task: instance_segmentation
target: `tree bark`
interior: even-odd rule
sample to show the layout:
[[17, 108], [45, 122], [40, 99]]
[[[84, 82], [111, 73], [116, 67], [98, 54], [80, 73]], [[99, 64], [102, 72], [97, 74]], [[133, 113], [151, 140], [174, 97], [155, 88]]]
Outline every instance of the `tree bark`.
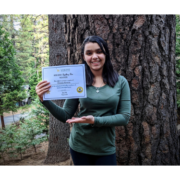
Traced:
[[[47, 156], [44, 163], [47, 164], [53, 164], [61, 162], [66, 160], [70, 158], [69, 147], [68, 140], [70, 132], [69, 123], [65, 124], [61, 122], [56, 119], [51, 115], [50, 114], [49, 134], [50, 132], [49, 141], [49, 146]], [[49, 43], [50, 53], [49, 51], [50, 56], [49, 58], [50, 66], [54, 66], [63, 65], [67, 64], [67, 54], [65, 37], [64, 30], [64, 20], [63, 15], [50, 15], [48, 16], [49, 20]], [[56, 100], [58, 101], [53, 101], [53, 102], [62, 107], [64, 102], [63, 100]]]
[[14, 48], [15, 46], [15, 34], [14, 30], [15, 32], [14, 27], [14, 20], [13, 15], [10, 15], [10, 22], [11, 36], [11, 40], [13, 44]]
[[90, 35], [97, 35], [102, 37], [108, 44], [111, 59], [114, 67], [117, 72], [122, 75], [128, 80], [131, 91], [131, 116], [129, 124], [125, 127], [116, 127], [116, 135], [117, 163], [120, 165], [175, 165], [180, 164], [180, 159], [179, 155], [180, 151], [177, 132], [176, 78], [175, 75], [175, 15], [65, 15], [65, 31], [67, 44], [68, 60], [68, 64], [75, 64], [82, 63], [80, 54], [81, 52], [81, 45], [84, 39]]
[[4, 117], [5, 116], [1, 115], [1, 121], [2, 129], [4, 129], [5, 128]]
[[[2, 129], [5, 129], [5, 126], [3, 113], [3, 109], [1, 109], [1, 113], [3, 114], [0, 114], [1, 118], [1, 123]], [[2, 105], [2, 100], [0, 98], [0, 106], [1, 104], [0, 109], [1, 107], [3, 104]]]

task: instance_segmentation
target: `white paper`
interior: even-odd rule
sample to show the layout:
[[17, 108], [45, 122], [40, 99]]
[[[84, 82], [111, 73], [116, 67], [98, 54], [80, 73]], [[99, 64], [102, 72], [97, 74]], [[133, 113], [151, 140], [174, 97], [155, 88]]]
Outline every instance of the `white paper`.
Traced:
[[85, 98], [87, 97], [86, 90], [86, 83], [85, 72], [85, 68], [84, 64], [79, 64], [77, 65], [67, 65], [57, 66], [43, 67], [42, 70], [42, 80], [46, 80], [49, 82], [50, 82], [51, 87], [48, 92], [46, 92], [43, 96], [43, 100], [49, 100], [66, 99]]

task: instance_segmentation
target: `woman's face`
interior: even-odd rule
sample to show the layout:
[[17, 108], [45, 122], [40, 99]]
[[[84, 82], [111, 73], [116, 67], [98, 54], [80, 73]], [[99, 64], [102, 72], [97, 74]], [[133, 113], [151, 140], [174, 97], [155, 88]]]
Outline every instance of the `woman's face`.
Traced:
[[106, 57], [105, 55], [98, 44], [96, 43], [95, 43], [90, 42], [86, 44], [84, 50], [84, 59], [89, 67], [90, 67], [91, 71], [98, 71], [103, 70], [103, 65], [104, 67]]

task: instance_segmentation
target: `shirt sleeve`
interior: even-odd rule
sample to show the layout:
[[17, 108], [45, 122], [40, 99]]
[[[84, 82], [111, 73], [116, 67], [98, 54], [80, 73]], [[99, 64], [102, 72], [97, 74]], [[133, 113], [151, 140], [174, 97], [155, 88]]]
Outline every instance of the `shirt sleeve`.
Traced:
[[65, 104], [64, 102], [63, 108], [60, 107], [51, 101], [45, 101], [41, 102], [49, 111], [54, 117], [64, 123], [65, 123], [67, 119], [71, 119], [75, 113], [78, 107], [79, 101], [79, 99], [66, 99]]
[[104, 126], [124, 126], [128, 124], [130, 118], [131, 110], [131, 103], [130, 90], [129, 85], [127, 80], [123, 77], [121, 81], [121, 91], [118, 108], [117, 110], [117, 114], [108, 116], [98, 117], [94, 117], [94, 126], [99, 126], [97, 127]]

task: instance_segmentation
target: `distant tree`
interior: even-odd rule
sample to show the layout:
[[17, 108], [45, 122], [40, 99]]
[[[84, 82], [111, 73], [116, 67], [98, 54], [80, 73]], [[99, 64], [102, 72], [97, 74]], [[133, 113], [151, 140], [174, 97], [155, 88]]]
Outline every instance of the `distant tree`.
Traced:
[[0, 111], [2, 127], [4, 128], [5, 127], [3, 113], [6, 112], [11, 111], [15, 112], [17, 109], [15, 103], [26, 98], [26, 94], [24, 90], [22, 90], [22, 86], [24, 82], [23, 78], [21, 77], [21, 73], [17, 64], [15, 60], [15, 51], [12, 43], [7, 32], [4, 31], [0, 25]]
[[47, 15], [39, 14], [29, 14], [23, 15], [15, 14], [7, 15], [9, 14], [5, 15], [0, 15], [0, 25], [2, 25], [3, 29], [9, 33], [9, 37], [12, 41], [16, 52], [15, 57], [19, 66], [23, 76], [26, 84], [29, 84], [29, 78], [30, 78], [32, 74], [31, 75], [32, 68], [36, 73], [38, 78], [40, 72], [41, 74], [41, 67], [48, 66], [49, 64], [49, 55], [48, 34], [48, 17]]
[[48, 59], [49, 55], [48, 40], [48, 23], [47, 19], [48, 19], [47, 15], [41, 15], [43, 14], [36, 15], [32, 15], [28, 14], [26, 15], [19, 15], [19, 24], [18, 37], [16, 41], [16, 46], [15, 48], [17, 52], [16, 54], [17, 62], [20, 66], [22, 72], [25, 79], [26, 83], [29, 83], [29, 77], [31, 77], [31, 71], [36, 72], [38, 78], [39, 78], [39, 74], [41, 71], [41, 67], [47, 66], [49, 64]]

